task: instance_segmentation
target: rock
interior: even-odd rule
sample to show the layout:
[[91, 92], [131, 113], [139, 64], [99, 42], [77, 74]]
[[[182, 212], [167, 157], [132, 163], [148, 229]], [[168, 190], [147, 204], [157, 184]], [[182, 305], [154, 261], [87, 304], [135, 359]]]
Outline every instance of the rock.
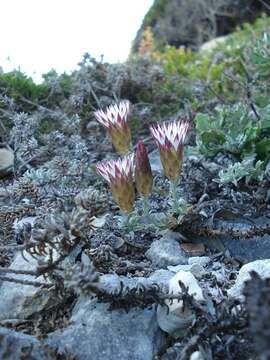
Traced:
[[215, 38], [206, 42], [201, 45], [200, 50], [204, 51], [208, 51], [213, 49], [219, 45], [220, 44], [224, 43], [228, 38], [228, 36], [221, 36], [216, 38]]
[[105, 360], [103, 359], [118, 360], [126, 359], [133, 360], [152, 360], [159, 351], [165, 342], [165, 338], [158, 326], [154, 309], [142, 309], [132, 308], [128, 313], [124, 310], [108, 310], [109, 304], [99, 303], [95, 300], [81, 298], [75, 306], [71, 320], [71, 325], [62, 331], [58, 330], [48, 335], [46, 342], [51, 346], [63, 350], [65, 349], [80, 360]]
[[17, 233], [18, 233], [24, 229], [24, 228], [29, 226], [31, 230], [33, 227], [36, 221], [36, 217], [32, 216], [27, 216], [20, 219], [21, 220], [16, 219], [13, 224], [13, 228], [16, 234]]
[[169, 271], [174, 272], [172, 273], [176, 273], [182, 270], [183, 271], [190, 271], [192, 267], [193, 266], [186, 264], [188, 265], [183, 265], [169, 266], [167, 267]]
[[5, 148], [1, 148], [0, 151], [0, 177], [3, 177], [7, 175], [12, 171], [14, 164], [14, 155], [13, 151]]
[[114, 274], [105, 274], [99, 277], [99, 285], [98, 285], [100, 289], [106, 289], [106, 292], [117, 293], [121, 287], [121, 282], [124, 288], [128, 287], [131, 291], [140, 285], [147, 287], [153, 286], [151, 285], [156, 284], [161, 288], [165, 288], [169, 289], [168, 285], [170, 280], [175, 274], [167, 270], [159, 269], [151, 274], [148, 278], [142, 277], [137, 277], [129, 278], [125, 276], [121, 276]]
[[159, 268], [165, 268], [170, 265], [178, 265], [187, 264], [187, 257], [180, 247], [179, 242], [167, 236], [155, 241], [151, 245], [149, 249], [146, 253], [146, 257], [151, 260], [153, 264]]
[[203, 360], [205, 359], [201, 352], [200, 351], [196, 351], [192, 353], [190, 357], [190, 360]]
[[149, 154], [149, 158], [151, 166], [152, 171], [162, 174], [163, 173], [163, 169], [160, 158], [158, 150], [155, 150]]
[[[50, 298], [48, 290], [32, 286], [19, 284], [10, 282], [3, 282], [0, 286], [0, 320], [13, 319], [25, 319], [31, 315], [43, 309], [47, 306], [49, 306]], [[21, 253], [18, 253], [15, 258], [10, 267], [15, 270], [36, 270], [37, 261], [29, 255], [25, 254], [27, 261], [22, 257]], [[21, 275], [8, 274], [8, 277], [23, 280], [27, 280], [43, 282], [44, 281], [43, 277], [35, 278], [29, 275]]]
[[268, 235], [258, 236], [246, 239], [237, 239], [227, 238], [223, 240], [224, 247], [229, 250], [231, 256], [238, 259], [243, 262], [252, 262], [256, 260], [261, 260], [270, 258], [270, 235], [266, 234]]
[[[218, 235], [211, 237], [193, 235], [192, 239], [195, 242], [204, 242], [208, 248], [220, 251], [228, 250], [232, 257], [242, 262], [247, 263], [257, 260], [270, 259], [270, 234], [265, 234], [261, 236], [251, 236], [255, 224], [259, 233], [260, 229], [262, 233], [269, 227], [269, 219], [265, 217], [260, 217], [252, 219], [252, 222], [248, 219], [242, 216], [237, 216], [232, 213], [223, 211], [223, 214], [221, 213], [215, 216], [214, 224], [214, 228], [221, 231], [222, 235]], [[229, 235], [232, 231], [238, 234], [237, 237]]]
[[206, 272], [203, 267], [199, 264], [195, 264], [191, 265], [190, 273], [191, 272], [197, 279], [201, 279], [202, 277]]
[[251, 271], [255, 271], [262, 279], [265, 279], [270, 278], [270, 259], [266, 259], [268, 260], [258, 260], [244, 265], [240, 270], [235, 283], [228, 291], [228, 295], [231, 297], [237, 298], [240, 300], [244, 300], [243, 290], [245, 281], [250, 280], [251, 278], [250, 273]]
[[[157, 312], [157, 317], [158, 323], [161, 329], [166, 332], [172, 335], [182, 336], [187, 327], [190, 325], [195, 316], [191, 310], [183, 306], [183, 301], [173, 300], [174, 301], [166, 300], [166, 306], [158, 305]], [[188, 293], [194, 296], [196, 300], [204, 303], [205, 301], [201, 288], [198, 282], [195, 277], [191, 273], [186, 271], [181, 270], [169, 281], [169, 294], [181, 294], [181, 289], [179, 286], [179, 280], [188, 288]]]
[[184, 271], [188, 271], [192, 273], [196, 278], [200, 279], [205, 272], [204, 268], [199, 264], [193, 263], [195, 264], [189, 265], [184, 265], [170, 266], [166, 267], [172, 272], [176, 273], [180, 271], [180, 270]]
[[188, 259], [188, 263], [189, 265], [198, 264], [204, 267], [208, 265], [211, 260], [211, 258], [207, 256], [193, 256], [195, 257], [191, 257]]
[[160, 270], [156, 270], [153, 274], [152, 273], [148, 279], [148, 281], [150, 281], [153, 283], [157, 283], [159, 286], [164, 287], [170, 287], [168, 286], [170, 279], [174, 276], [174, 272], [162, 269], [158, 269]]
[[20, 360], [24, 359], [39, 360], [52, 360], [56, 358], [49, 354], [49, 350], [44, 347], [38, 340], [31, 336], [12, 330], [0, 327], [0, 359], [11, 360]]
[[6, 200], [9, 196], [9, 194], [6, 188], [5, 187], [1, 187], [0, 190], [0, 200]]
[[[188, 292], [190, 295], [194, 295], [194, 298], [198, 301], [204, 301], [204, 298], [201, 287], [200, 287], [198, 282], [195, 278], [190, 272], [180, 270], [170, 281], [169, 284], [169, 292], [173, 294], [181, 293], [181, 289], [179, 286], [179, 281], [180, 281], [184, 284], [187, 289], [188, 287]], [[169, 309], [171, 312], [177, 310], [181, 311], [182, 313], [183, 303], [184, 302], [176, 300], [171, 301], [168, 301]]]
[[199, 244], [193, 243], [182, 243], [181, 246], [182, 250], [184, 250], [187, 254], [189, 256], [200, 256], [205, 254], [205, 247], [203, 243], [197, 243]]

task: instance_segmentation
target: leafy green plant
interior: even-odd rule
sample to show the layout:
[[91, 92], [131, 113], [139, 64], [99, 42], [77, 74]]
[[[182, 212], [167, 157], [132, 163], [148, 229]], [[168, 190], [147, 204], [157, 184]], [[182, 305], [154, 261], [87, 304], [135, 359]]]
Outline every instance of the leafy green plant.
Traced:
[[195, 118], [197, 134], [197, 145], [200, 152], [205, 156], [212, 157], [221, 152], [225, 152], [233, 154], [239, 161], [248, 155], [255, 155], [260, 160], [265, 161], [269, 158], [270, 152], [270, 143], [269, 139], [270, 131], [270, 107], [268, 106], [260, 111], [262, 117], [258, 120], [248, 105], [238, 104], [233, 105], [217, 107], [211, 115], [208, 114], [198, 113]]
[[260, 160], [255, 163], [254, 164], [255, 156], [251, 156], [244, 158], [241, 162], [237, 162], [231, 165], [226, 169], [219, 171], [219, 178], [214, 180], [221, 184], [226, 184], [231, 183], [236, 186], [241, 179], [246, 178], [247, 184], [251, 180], [261, 180], [263, 175], [263, 162]]
[[23, 98], [30, 100], [34, 102], [39, 101], [48, 95], [48, 87], [44, 84], [36, 85], [33, 79], [22, 72], [18, 70], [14, 70], [10, 72], [0, 74], [0, 88], [5, 91], [6, 94], [16, 100]]
[[260, 40], [255, 43], [255, 46], [251, 54], [250, 58], [251, 62], [257, 66], [259, 73], [259, 75], [265, 78], [270, 75], [270, 35], [266, 32], [265, 32]]

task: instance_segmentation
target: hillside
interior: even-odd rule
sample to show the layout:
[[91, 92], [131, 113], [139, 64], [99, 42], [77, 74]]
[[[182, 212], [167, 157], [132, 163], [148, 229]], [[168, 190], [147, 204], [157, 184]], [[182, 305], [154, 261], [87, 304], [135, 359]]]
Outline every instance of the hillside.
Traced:
[[172, 45], [177, 47], [184, 46], [195, 49], [205, 42], [217, 37], [229, 34], [239, 26], [245, 22], [252, 22], [261, 14], [270, 10], [265, 1], [253, 0], [204, 0], [200, 1], [194, 0], [155, 0], [152, 6], [146, 15], [138, 32], [134, 41], [133, 48], [134, 52], [138, 51], [141, 40], [144, 32], [147, 28], [151, 28], [156, 42], [161, 46], [168, 45]]

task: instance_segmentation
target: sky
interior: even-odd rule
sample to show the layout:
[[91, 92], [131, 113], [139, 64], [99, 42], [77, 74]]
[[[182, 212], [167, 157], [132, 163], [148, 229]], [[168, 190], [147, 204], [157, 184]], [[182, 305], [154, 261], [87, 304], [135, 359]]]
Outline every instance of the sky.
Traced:
[[144, 16], [152, 4], [154, 0], [1, 0], [0, 7], [1, 11], [0, 30], [0, 66], [5, 71], [9, 71], [15, 68], [19, 68], [28, 75], [33, 77], [36, 82], [40, 82], [43, 74], [54, 68], [59, 73], [75, 69], [83, 54], [87, 52], [98, 59], [104, 54], [104, 61], [113, 62], [124, 61], [127, 57], [133, 40], [140, 26]]

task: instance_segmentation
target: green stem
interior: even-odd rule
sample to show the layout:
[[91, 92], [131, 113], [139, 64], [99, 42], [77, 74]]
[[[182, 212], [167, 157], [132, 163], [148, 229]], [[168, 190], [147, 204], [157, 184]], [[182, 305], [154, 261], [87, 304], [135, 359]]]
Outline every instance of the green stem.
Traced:
[[172, 204], [172, 209], [174, 213], [177, 213], [178, 211], [179, 203], [178, 205], [177, 188], [178, 182], [177, 180], [175, 181], [171, 181], [170, 188], [170, 196]]
[[161, 225], [159, 221], [156, 220], [154, 216], [150, 214], [150, 205], [149, 198], [147, 197], [142, 197], [143, 213], [143, 214], [145, 218], [148, 222], [148, 223], [154, 227], [154, 229], [160, 229]]
[[143, 213], [144, 217], [148, 219], [149, 217], [150, 210], [149, 199], [149, 198], [144, 196], [142, 197]]
[[122, 215], [122, 220], [121, 224], [123, 228], [124, 227], [129, 228], [129, 223], [132, 216], [132, 212], [128, 213], [124, 212], [121, 211]]

